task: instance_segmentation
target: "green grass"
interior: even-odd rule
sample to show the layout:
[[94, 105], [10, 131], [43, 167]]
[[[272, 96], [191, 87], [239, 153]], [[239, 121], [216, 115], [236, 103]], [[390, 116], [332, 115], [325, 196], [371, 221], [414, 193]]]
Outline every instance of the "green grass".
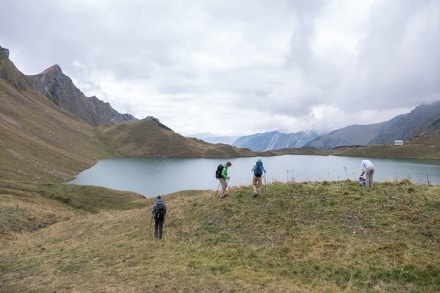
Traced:
[[125, 210], [147, 206], [147, 200], [142, 196], [133, 193], [118, 191], [100, 187], [90, 186], [83, 186], [59, 184], [36, 184], [22, 183], [6, 180], [0, 180], [0, 234], [2, 241], [13, 238], [18, 233], [23, 232], [36, 231], [53, 224], [71, 219], [78, 215], [81, 215], [111, 210]]
[[[145, 199], [140, 206], [135, 204], [127, 210], [110, 210], [93, 203], [95, 212], [76, 213], [69, 219], [32, 232], [23, 232], [3, 245], [0, 251], [1, 282], [3, 291], [118, 291], [249, 292], [438, 292], [440, 288], [438, 277], [440, 270], [440, 186], [415, 185], [406, 181], [379, 183], [370, 189], [358, 187], [355, 182], [345, 181], [341, 182], [270, 184], [262, 198], [253, 199], [250, 186], [232, 188], [224, 201], [214, 196], [215, 191], [192, 191], [175, 193], [164, 197], [168, 210], [164, 239], [160, 241], [151, 240], [150, 206], [155, 199]], [[29, 190], [44, 190], [44, 198], [52, 200], [51, 193], [57, 194], [65, 185], [55, 186], [36, 186]], [[76, 193], [81, 194], [80, 189], [65, 191], [65, 197]], [[72, 207], [62, 201], [54, 200], [54, 204]]]

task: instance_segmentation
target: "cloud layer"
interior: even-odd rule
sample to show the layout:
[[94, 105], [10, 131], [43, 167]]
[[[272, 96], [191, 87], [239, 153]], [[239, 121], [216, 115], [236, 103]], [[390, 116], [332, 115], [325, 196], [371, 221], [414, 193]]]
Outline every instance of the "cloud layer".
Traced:
[[185, 135], [208, 132], [224, 135], [243, 135], [274, 130], [293, 132], [304, 130], [328, 131], [348, 125], [381, 122], [408, 111], [420, 104], [440, 100], [440, 2], [435, 0], [302, 1], [274, 0], [269, 2], [248, 0], [228, 1], [139, 0], [135, 1], [84, 1], [51, 0], [35, 1], [17, 0], [3, 2], [2, 9], [7, 12], [0, 19], [0, 45], [10, 49], [10, 59], [26, 74], [36, 74], [55, 64], [59, 64], [64, 71], [87, 96], [94, 95], [107, 102], [120, 112], [132, 114], [139, 118], [153, 115], [176, 131]]

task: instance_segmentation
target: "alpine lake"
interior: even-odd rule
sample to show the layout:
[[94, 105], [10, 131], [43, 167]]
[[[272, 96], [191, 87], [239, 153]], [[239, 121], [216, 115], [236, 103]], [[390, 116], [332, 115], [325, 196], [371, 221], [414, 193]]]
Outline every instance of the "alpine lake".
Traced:
[[[233, 164], [228, 170], [229, 179], [228, 186], [251, 186], [253, 174], [251, 170], [257, 160], [256, 156], [249, 158], [214, 159], [196, 158], [118, 158], [98, 161], [94, 166], [78, 174], [75, 178], [67, 183], [72, 184], [101, 186], [113, 189], [137, 192], [148, 198], [184, 190], [218, 190], [219, 182], [215, 177], [215, 171], [218, 165], [229, 161]], [[298, 182], [311, 181], [315, 182], [350, 180], [357, 184], [361, 171], [361, 158], [337, 156], [291, 155], [261, 157], [267, 172], [262, 183], [267, 184], [274, 182]], [[374, 182], [399, 181], [407, 178], [411, 183], [440, 185], [440, 161], [369, 158], [375, 166]]]

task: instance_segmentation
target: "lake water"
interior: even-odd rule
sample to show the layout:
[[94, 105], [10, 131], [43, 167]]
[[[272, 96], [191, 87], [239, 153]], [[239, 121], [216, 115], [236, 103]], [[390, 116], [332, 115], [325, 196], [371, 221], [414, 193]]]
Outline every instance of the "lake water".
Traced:
[[[93, 167], [82, 172], [73, 180], [67, 183], [76, 184], [101, 186], [119, 190], [133, 191], [148, 197], [153, 197], [183, 190], [202, 190], [206, 189], [217, 190], [219, 181], [215, 179], [215, 171], [218, 164], [229, 161], [233, 164], [228, 170], [230, 177], [229, 186], [251, 185], [252, 175], [251, 170], [257, 158], [212, 159], [194, 158], [119, 158], [99, 161]], [[333, 156], [284, 155], [286, 156], [262, 157], [266, 172], [266, 182], [270, 183], [275, 181], [286, 182], [321, 181], [336, 181], [349, 179], [357, 182], [360, 174], [360, 158]], [[381, 159], [370, 159], [376, 167], [374, 179], [380, 182], [407, 179], [414, 183], [431, 184], [440, 185], [440, 161]]]

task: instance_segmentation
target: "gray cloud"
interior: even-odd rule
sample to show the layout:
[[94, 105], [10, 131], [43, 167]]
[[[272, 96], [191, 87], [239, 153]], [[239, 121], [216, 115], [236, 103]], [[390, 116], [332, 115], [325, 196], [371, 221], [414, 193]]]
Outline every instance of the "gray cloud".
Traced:
[[35, 1], [18, 0], [2, 3], [5, 12], [0, 19], [0, 45], [10, 49], [12, 61], [26, 74], [35, 74], [57, 63], [70, 76], [81, 90], [109, 102], [120, 112], [128, 112], [141, 118], [152, 114], [179, 133], [187, 134], [201, 132], [236, 135], [273, 130], [295, 131], [304, 130], [330, 130], [351, 124], [374, 123], [383, 121], [410, 110], [421, 103], [440, 100], [440, 1], [385, 0], [355, 1], [344, 0], [300, 1], [276, 0], [271, 2], [246, 0], [236, 1], [87, 1], [47, 0]]

